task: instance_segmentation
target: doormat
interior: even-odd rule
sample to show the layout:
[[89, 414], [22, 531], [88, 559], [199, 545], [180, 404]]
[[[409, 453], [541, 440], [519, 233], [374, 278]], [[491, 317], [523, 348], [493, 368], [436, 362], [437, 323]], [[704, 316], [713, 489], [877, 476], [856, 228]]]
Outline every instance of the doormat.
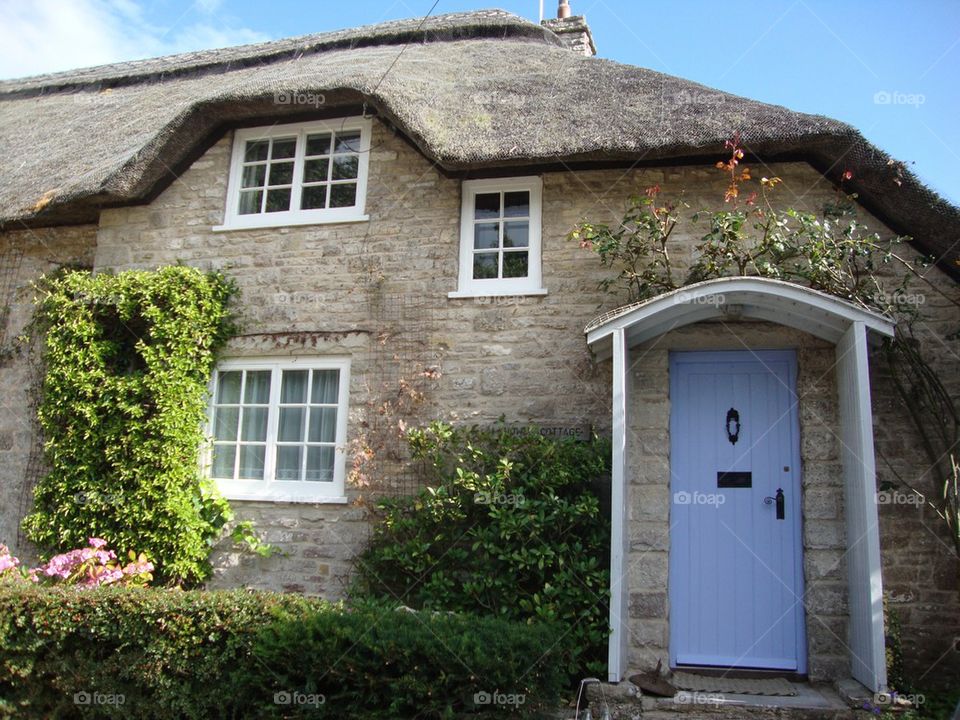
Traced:
[[686, 672], [674, 672], [669, 680], [678, 688], [689, 691], [709, 693], [744, 694], [771, 696], [796, 696], [797, 692], [791, 683], [783, 678], [746, 679], [704, 676]]

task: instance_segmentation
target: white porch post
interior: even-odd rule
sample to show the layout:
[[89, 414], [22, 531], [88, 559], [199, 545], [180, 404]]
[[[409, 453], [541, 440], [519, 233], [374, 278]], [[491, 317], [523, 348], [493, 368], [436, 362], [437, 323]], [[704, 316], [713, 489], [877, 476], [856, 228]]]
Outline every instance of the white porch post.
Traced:
[[613, 365], [611, 497], [610, 615], [609, 619], [611, 631], [608, 648], [608, 682], [620, 682], [627, 667], [626, 651], [628, 603], [625, 561], [628, 549], [629, 537], [627, 521], [628, 513], [626, 485], [627, 449], [627, 400], [629, 383], [628, 354], [624, 329], [618, 329], [612, 332]]
[[885, 660], [879, 535], [876, 496], [875, 463], [866, 330], [864, 322], [854, 321], [849, 326], [836, 346], [840, 417], [841, 421], [847, 545], [849, 623], [849, 642], [853, 677], [875, 692], [885, 691], [887, 682]]

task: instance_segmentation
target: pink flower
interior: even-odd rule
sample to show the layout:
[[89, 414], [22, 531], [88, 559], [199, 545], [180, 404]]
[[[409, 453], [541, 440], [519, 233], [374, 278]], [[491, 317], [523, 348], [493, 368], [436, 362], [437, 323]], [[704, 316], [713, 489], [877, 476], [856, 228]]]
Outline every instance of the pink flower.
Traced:
[[152, 562], [148, 561], [140, 561], [129, 564], [123, 568], [122, 573], [125, 575], [137, 575], [145, 573], [149, 573], [154, 570], [154, 566]]
[[20, 563], [19, 559], [11, 555], [7, 546], [0, 544], [0, 574], [18, 566]]
[[[150, 575], [154, 567], [144, 554], [136, 556], [130, 552], [131, 562], [125, 567], [121, 566], [114, 551], [109, 549], [105, 540], [98, 538], [88, 538], [88, 547], [79, 548], [51, 557], [46, 563], [28, 571], [28, 578], [35, 583], [43, 581], [56, 583], [71, 582], [80, 587], [94, 587], [116, 583], [144, 585], [152, 579]], [[15, 558], [11, 558], [5, 547], [0, 544], [0, 572], [4, 571], [6, 565], [11, 565], [20, 563]]]
[[104, 585], [111, 584], [115, 582], [120, 581], [124, 578], [124, 571], [118, 567], [108, 570], [99, 576], [99, 584]]

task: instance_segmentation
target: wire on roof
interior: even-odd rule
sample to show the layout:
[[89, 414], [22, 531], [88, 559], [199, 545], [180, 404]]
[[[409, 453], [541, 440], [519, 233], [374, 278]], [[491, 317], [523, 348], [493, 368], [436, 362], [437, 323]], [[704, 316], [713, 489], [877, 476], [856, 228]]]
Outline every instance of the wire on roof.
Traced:
[[[409, 39], [403, 46], [398, 54], [391, 64], [384, 73], [370, 94], [370, 95], [374, 95], [388, 75], [397, 63], [411, 42]], [[438, 5], [440, 0], [435, 0], [429, 11], [423, 17], [417, 27], [417, 33], [421, 30], [426, 21], [431, 15]], [[364, 110], [364, 114], [366, 114], [366, 110]]]

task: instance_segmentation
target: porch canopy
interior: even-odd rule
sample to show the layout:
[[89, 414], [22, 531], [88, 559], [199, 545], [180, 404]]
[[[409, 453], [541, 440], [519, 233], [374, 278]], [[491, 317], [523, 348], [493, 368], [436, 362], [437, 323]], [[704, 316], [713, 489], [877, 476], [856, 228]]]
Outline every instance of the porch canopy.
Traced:
[[849, 620], [848, 644], [852, 676], [876, 693], [886, 688], [880, 557], [868, 360], [868, 329], [873, 337], [894, 335], [894, 323], [887, 317], [822, 292], [778, 280], [748, 277], [731, 277], [698, 283], [617, 309], [593, 320], [585, 329], [587, 343], [600, 359], [612, 358], [613, 426], [610, 636], [608, 660], [608, 679], [618, 683], [628, 670], [626, 662], [629, 582], [625, 575], [625, 560], [629, 547], [627, 481], [627, 417], [631, 347], [686, 325], [710, 319], [749, 319], [766, 321], [798, 329], [835, 344], [840, 415], [846, 522]]

